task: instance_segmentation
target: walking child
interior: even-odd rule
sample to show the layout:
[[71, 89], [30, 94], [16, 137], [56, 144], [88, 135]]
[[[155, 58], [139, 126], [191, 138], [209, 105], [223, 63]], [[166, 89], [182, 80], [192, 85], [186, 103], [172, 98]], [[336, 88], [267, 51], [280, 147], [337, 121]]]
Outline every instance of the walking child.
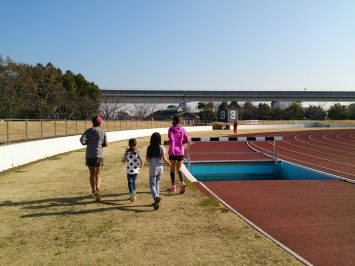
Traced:
[[139, 152], [136, 147], [137, 143], [136, 139], [133, 138], [128, 141], [129, 147], [125, 152], [121, 162], [126, 163], [126, 167], [128, 186], [130, 197], [131, 202], [134, 202], [136, 199], [136, 180], [139, 173], [139, 169], [144, 166], [143, 165], [143, 161], [141, 157]]
[[163, 172], [163, 164], [164, 160], [170, 166], [170, 162], [167, 158], [165, 154], [165, 147], [161, 145], [161, 135], [156, 132], [152, 134], [150, 140], [150, 144], [147, 148], [146, 160], [149, 162], [149, 183], [152, 197], [154, 201], [153, 205], [155, 210], [159, 209], [159, 204], [161, 200], [160, 195], [160, 179]]

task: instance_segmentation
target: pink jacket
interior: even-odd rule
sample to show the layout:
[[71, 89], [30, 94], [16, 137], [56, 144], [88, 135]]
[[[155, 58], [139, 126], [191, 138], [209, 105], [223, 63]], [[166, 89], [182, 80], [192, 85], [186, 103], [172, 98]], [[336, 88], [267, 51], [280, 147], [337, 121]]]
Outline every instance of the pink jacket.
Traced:
[[178, 125], [177, 125], [169, 127], [168, 136], [169, 139], [167, 143], [169, 145], [168, 155], [177, 156], [185, 155], [184, 154], [184, 149], [183, 145], [189, 142], [187, 134], [184, 128], [183, 128]]

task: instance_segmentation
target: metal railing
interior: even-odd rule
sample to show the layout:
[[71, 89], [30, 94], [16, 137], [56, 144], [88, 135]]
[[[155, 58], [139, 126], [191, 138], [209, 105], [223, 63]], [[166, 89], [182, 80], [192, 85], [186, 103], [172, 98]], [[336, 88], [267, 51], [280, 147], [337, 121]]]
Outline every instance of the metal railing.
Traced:
[[[18, 142], [67, 136], [81, 134], [88, 128], [92, 126], [92, 122], [88, 120], [32, 120], [28, 119], [24, 120], [20, 119], [7, 119], [5, 120], [0, 120], [0, 144], [8, 144]], [[137, 129], [158, 128], [171, 126], [171, 121], [169, 120], [164, 121], [148, 120], [104, 120], [103, 129], [107, 132], [116, 131]], [[184, 121], [182, 124], [186, 126], [208, 125], [208, 121]]]
[[[42, 139], [75, 135], [83, 133], [88, 128], [92, 126], [91, 120], [63, 120], [13, 119], [0, 119], [0, 145], [18, 142]], [[103, 129], [107, 132], [126, 130], [167, 127], [171, 126], [171, 120], [105, 120], [104, 122]], [[290, 120], [281, 120], [276, 121], [270, 120], [240, 120], [238, 125], [250, 125], [281, 124], [292, 124], [306, 121]], [[215, 129], [229, 129], [230, 124], [222, 122], [225, 126], [221, 127], [220, 122], [216, 122], [201, 120], [184, 120], [181, 125], [188, 126], [201, 126], [214, 125]]]

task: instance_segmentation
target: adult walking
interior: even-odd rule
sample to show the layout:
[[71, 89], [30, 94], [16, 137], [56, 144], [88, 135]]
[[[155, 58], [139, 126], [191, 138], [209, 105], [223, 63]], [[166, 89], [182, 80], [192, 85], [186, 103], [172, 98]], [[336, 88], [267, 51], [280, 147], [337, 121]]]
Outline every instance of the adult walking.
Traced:
[[103, 120], [100, 116], [96, 116], [92, 118], [93, 126], [85, 131], [82, 135], [80, 139], [81, 144], [86, 146], [86, 164], [88, 167], [90, 174], [90, 183], [92, 191], [92, 197], [94, 197], [96, 201], [100, 201], [100, 196], [99, 192], [101, 181], [101, 174], [104, 161], [103, 156], [103, 147], [107, 147], [107, 138], [106, 134], [102, 128]]
[[172, 192], [176, 192], [175, 177], [175, 171], [178, 173], [180, 181], [180, 194], [184, 194], [185, 190], [184, 176], [181, 170], [181, 166], [184, 159], [184, 147], [183, 145], [189, 142], [187, 134], [184, 128], [180, 126], [180, 117], [176, 115], [172, 117], [172, 125], [168, 131], [168, 142], [169, 148], [168, 152], [169, 158], [171, 164], [170, 166], [170, 170], [171, 186], [167, 189]]

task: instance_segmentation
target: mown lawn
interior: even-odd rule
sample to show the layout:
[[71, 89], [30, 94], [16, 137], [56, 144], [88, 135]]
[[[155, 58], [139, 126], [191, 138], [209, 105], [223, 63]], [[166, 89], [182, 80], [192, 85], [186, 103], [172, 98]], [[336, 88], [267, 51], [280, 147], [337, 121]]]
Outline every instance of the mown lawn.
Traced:
[[[0, 173], [0, 208], [1, 212], [0, 235], [0, 265], [185, 265], [300, 265], [297, 260], [251, 227], [233, 213], [228, 210], [217, 201], [204, 195], [193, 184], [189, 184], [185, 195], [166, 192], [169, 182], [167, 166], [161, 184], [161, 208], [154, 212], [148, 185], [148, 166], [143, 167], [137, 181], [137, 202], [131, 203], [128, 199], [128, 190], [124, 164], [120, 161], [127, 143], [123, 141], [109, 144], [105, 151], [105, 162], [102, 188], [103, 200], [97, 204], [88, 196], [90, 192], [87, 169], [84, 164], [84, 150], [63, 154]], [[193, 133], [192, 136], [217, 136], [229, 134], [231, 131], [216, 131], [204, 133]], [[149, 138], [139, 138], [138, 147], [144, 157]]]

